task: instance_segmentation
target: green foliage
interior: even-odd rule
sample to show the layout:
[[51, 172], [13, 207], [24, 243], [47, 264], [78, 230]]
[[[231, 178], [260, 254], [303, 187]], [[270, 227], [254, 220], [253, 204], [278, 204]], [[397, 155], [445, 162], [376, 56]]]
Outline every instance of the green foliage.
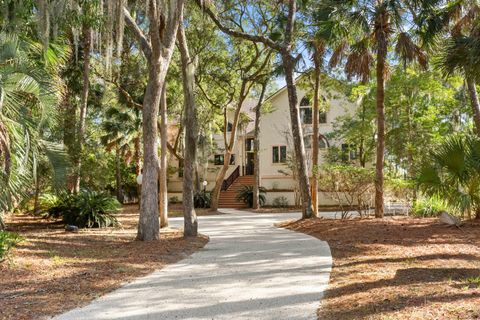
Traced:
[[194, 196], [194, 207], [197, 208], [210, 208], [211, 204], [211, 194], [212, 193], [208, 192], [198, 191], [200, 192], [196, 192]]
[[[236, 199], [237, 201], [241, 201], [249, 206], [250, 208], [253, 207], [253, 186], [248, 185], [244, 185], [242, 186], [241, 186], [237, 193]], [[265, 196], [266, 192], [267, 192], [265, 188], [261, 187], [259, 189], [259, 203], [262, 207], [265, 204], [266, 200]]]
[[385, 182], [385, 186], [389, 193], [397, 199], [403, 199], [408, 200], [412, 198], [414, 193], [415, 183], [414, 181], [398, 178], [387, 178]]
[[50, 195], [42, 197], [42, 206], [46, 212], [46, 217], [53, 218], [60, 218], [67, 224], [76, 226], [80, 228], [101, 228], [118, 225], [118, 222], [114, 214], [119, 211], [121, 205], [116, 199], [108, 195], [91, 191], [82, 191], [77, 194], [69, 194], [65, 192], [55, 196]]
[[438, 216], [442, 212], [451, 212], [449, 206], [442, 200], [437, 197], [429, 197], [425, 198], [421, 198], [416, 201], [412, 210], [412, 214], [415, 216], [426, 217], [434, 217]]
[[276, 197], [272, 202], [272, 206], [274, 207], [283, 208], [288, 207], [289, 203], [287, 198], [284, 196], [279, 196], [281, 197]]
[[8, 254], [10, 250], [23, 240], [23, 238], [18, 235], [19, 234], [4, 231], [0, 231], [0, 262], [3, 261]]
[[471, 135], [466, 136], [457, 134], [449, 137], [432, 151], [420, 169], [417, 179], [418, 187], [428, 196], [444, 199], [446, 204], [452, 208], [462, 213], [467, 213], [470, 218], [472, 213], [480, 211], [480, 140], [477, 136]]

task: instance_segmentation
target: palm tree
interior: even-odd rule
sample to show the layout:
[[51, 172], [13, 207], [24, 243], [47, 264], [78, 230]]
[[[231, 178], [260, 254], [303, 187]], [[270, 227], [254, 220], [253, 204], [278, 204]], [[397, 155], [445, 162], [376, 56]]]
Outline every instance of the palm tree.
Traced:
[[[55, 124], [57, 111], [55, 107], [61, 90], [61, 82], [57, 76], [57, 68], [66, 54], [61, 47], [50, 45], [45, 55], [43, 46], [30, 40], [21, 40], [13, 35], [0, 33], [0, 179], [0, 214], [8, 210], [24, 197], [28, 196], [32, 179], [36, 179], [36, 170], [40, 155], [46, 155], [55, 168], [64, 170], [65, 166], [60, 160], [65, 159], [62, 145], [43, 140], [43, 129]], [[0, 227], [3, 225], [0, 217]], [[47, 61], [42, 57], [48, 57]]]
[[122, 108], [117, 106], [109, 107], [105, 112], [106, 121], [102, 123], [103, 128], [106, 133], [100, 138], [108, 151], [115, 149], [116, 157], [116, 189], [117, 199], [122, 202], [121, 176], [120, 167], [122, 158], [127, 164], [133, 159], [135, 163], [136, 175], [140, 174], [141, 166], [140, 151], [141, 130], [142, 122], [139, 109]]
[[376, 87], [377, 148], [376, 152], [375, 199], [375, 217], [380, 218], [384, 216], [384, 201], [383, 197], [384, 181], [383, 169], [384, 165], [385, 139], [385, 113], [384, 109], [386, 77], [388, 73], [388, 55], [390, 48], [394, 48], [394, 52], [404, 64], [417, 61], [421, 67], [427, 67], [427, 56], [414, 42], [412, 38], [413, 29], [407, 29], [411, 21], [407, 22], [409, 15], [416, 12], [417, 8], [408, 1], [400, 0], [370, 0], [366, 1], [352, 0], [346, 1], [333, 0], [324, 2], [324, 8], [328, 13], [332, 27], [349, 31], [348, 37], [339, 43], [333, 51], [330, 62], [331, 67], [336, 66], [346, 54], [345, 72], [350, 80], [355, 77], [364, 82], [369, 82], [372, 69], [375, 63]]
[[467, 213], [470, 219], [472, 211], [476, 214], [476, 218], [480, 220], [480, 139], [476, 136], [453, 136], [449, 138], [439, 146], [432, 152], [419, 172], [417, 181], [420, 188], [425, 194], [432, 197], [436, 196], [443, 198], [450, 207], [463, 213]]

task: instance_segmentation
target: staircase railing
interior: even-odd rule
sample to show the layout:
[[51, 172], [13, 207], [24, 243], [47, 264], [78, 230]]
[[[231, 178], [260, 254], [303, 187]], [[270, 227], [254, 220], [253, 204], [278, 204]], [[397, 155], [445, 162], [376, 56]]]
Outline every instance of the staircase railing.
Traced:
[[228, 178], [224, 180], [222, 184], [221, 191], [226, 191], [240, 175], [240, 166], [236, 166], [238, 167], [232, 172]]

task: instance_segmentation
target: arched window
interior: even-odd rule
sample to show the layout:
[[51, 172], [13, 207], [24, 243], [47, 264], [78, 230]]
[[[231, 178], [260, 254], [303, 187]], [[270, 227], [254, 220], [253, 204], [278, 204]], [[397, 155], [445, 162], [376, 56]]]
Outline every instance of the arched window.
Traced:
[[306, 96], [304, 97], [303, 97], [300, 103], [301, 108], [303, 106], [311, 106], [310, 99]]
[[[319, 136], [319, 149], [325, 149], [329, 147], [329, 143], [325, 136], [321, 134]], [[311, 135], [308, 135], [304, 136], [304, 144], [306, 149], [311, 149], [312, 147], [313, 135], [309, 134]]]

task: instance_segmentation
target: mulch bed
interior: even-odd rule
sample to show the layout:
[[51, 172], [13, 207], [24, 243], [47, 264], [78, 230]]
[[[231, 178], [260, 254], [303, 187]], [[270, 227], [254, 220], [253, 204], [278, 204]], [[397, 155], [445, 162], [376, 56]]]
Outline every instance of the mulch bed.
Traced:
[[0, 319], [42, 319], [87, 304], [94, 299], [120, 286], [124, 283], [178, 261], [204, 246], [209, 241], [206, 236], [184, 239], [182, 231], [171, 229], [161, 232], [161, 240], [150, 242], [135, 241], [138, 212], [136, 205], [126, 206], [118, 216], [122, 227], [116, 228], [81, 230], [77, 233], [66, 233], [61, 223], [48, 221], [43, 219], [24, 215], [9, 216], [6, 220], [9, 231], [17, 232], [25, 239], [0, 266]]
[[468, 222], [459, 229], [442, 225], [435, 219], [419, 219], [403, 217], [380, 219], [356, 219], [343, 221], [327, 219], [313, 219], [282, 223], [282, 227], [312, 235], [329, 243], [334, 261], [329, 287], [319, 310], [319, 319], [333, 320], [366, 319], [433, 319], [437, 320], [446, 319], [480, 319], [480, 221]]

